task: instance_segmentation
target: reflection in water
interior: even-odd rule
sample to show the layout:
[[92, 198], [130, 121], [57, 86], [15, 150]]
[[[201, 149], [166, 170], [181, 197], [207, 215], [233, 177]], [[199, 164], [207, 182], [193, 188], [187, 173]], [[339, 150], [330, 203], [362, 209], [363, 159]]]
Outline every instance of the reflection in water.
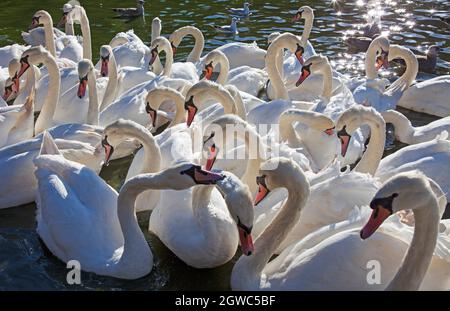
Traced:
[[[240, 6], [242, 1], [234, 1], [229, 5], [229, 1], [162, 1], [146, 3], [145, 19], [139, 18], [128, 20], [114, 19], [111, 8], [123, 6], [123, 1], [110, 0], [105, 2], [88, 1], [84, 3], [91, 25], [94, 59], [98, 58], [97, 52], [102, 44], [107, 43], [117, 32], [132, 29], [147, 43], [150, 39], [150, 29], [152, 17], [159, 16], [162, 20], [163, 34], [167, 35], [180, 26], [194, 25], [204, 31], [206, 51], [232, 41], [257, 42], [260, 47], [266, 48], [268, 35], [275, 31], [301, 33], [304, 24], [290, 22], [293, 12], [301, 5], [311, 5], [315, 10], [315, 21], [310, 40], [317, 51], [329, 57], [334, 68], [350, 76], [364, 76], [364, 53], [349, 54], [342, 40], [350, 36], [360, 36], [364, 26], [370, 18], [381, 17], [382, 33], [388, 35], [393, 42], [405, 45], [417, 53], [423, 52], [431, 45], [436, 44], [442, 47], [437, 67], [437, 74], [450, 74], [449, 27], [437, 17], [448, 15], [449, 2], [445, 0], [383, 0], [369, 1], [365, 0], [347, 1], [340, 0], [296, 1], [277, 3], [254, 0], [251, 17], [241, 18], [238, 24], [239, 35], [231, 36], [216, 33], [212, 25], [228, 25], [231, 20], [227, 8]], [[172, 290], [229, 289], [229, 278], [234, 260], [220, 268], [199, 270], [188, 267], [175, 256], [154, 236], [148, 233], [149, 213], [140, 213], [138, 217], [141, 228], [145, 233], [154, 255], [155, 267], [149, 276], [133, 281], [124, 281], [82, 272], [82, 286], [70, 286], [66, 284], [66, 266], [50, 254], [35, 234], [35, 209], [34, 204], [0, 211], [0, 289], [64, 289], [123, 290], [155, 289]], [[61, 0], [21, 1], [6, 0], [1, 3], [9, 9], [0, 11], [1, 28], [0, 46], [22, 41], [20, 33], [28, 27], [33, 12], [43, 8], [49, 11], [55, 20], [59, 19]], [[132, 159], [128, 158], [112, 162], [100, 175], [118, 191], [121, 187]], [[437, 118], [400, 109], [416, 126], [426, 124]], [[176, 60], [183, 60], [193, 46], [192, 39], [187, 39], [177, 51]], [[380, 73], [392, 80], [400, 72], [397, 66]], [[404, 146], [397, 143], [394, 148], [385, 153], [391, 153]], [[427, 79], [435, 75], [419, 74], [418, 79]], [[29, 12], [29, 18], [24, 16], [24, 12]]]

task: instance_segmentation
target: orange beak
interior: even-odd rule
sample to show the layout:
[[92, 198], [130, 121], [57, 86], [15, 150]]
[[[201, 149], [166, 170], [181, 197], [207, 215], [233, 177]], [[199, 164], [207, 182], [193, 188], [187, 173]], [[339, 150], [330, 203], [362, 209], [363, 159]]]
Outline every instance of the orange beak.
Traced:
[[210, 80], [211, 80], [213, 73], [213, 67], [212, 65], [209, 65], [205, 66], [204, 75], [205, 73], [205, 79]]
[[206, 170], [210, 170], [212, 169], [214, 164], [217, 157], [218, 151], [218, 147], [217, 149], [214, 143], [210, 148], [210, 152], [208, 153], [208, 157], [206, 165]]
[[193, 102], [193, 96], [191, 96], [191, 97], [185, 104], [185, 110], [189, 111], [188, 112], [187, 122], [186, 120], [186, 123], [189, 128], [192, 123], [198, 110], [198, 109]]
[[250, 256], [254, 251], [254, 247], [251, 234], [244, 228], [238, 224], [238, 230], [242, 253], [247, 256]]
[[101, 76], [104, 77], [108, 76], [108, 71], [109, 57], [103, 58], [102, 56], [101, 65]]
[[333, 128], [328, 129], [324, 131], [327, 135], [332, 136], [334, 135], [334, 128], [335, 130], [334, 126]]
[[110, 159], [114, 151], [114, 147], [109, 144], [107, 140], [107, 136], [105, 136], [105, 137], [102, 141], [102, 146], [104, 147], [105, 151], [105, 166], [108, 166], [110, 161]]
[[172, 41], [171, 44], [173, 55], [175, 55], [177, 51], [177, 48], [173, 43]]
[[26, 71], [30, 66], [27, 60], [25, 59], [21, 59], [20, 64], [21, 62], [21, 67], [17, 75], [18, 78], [20, 78]]
[[370, 218], [366, 224], [360, 232], [360, 236], [362, 239], [366, 239], [372, 235], [381, 225], [392, 213], [386, 208], [380, 205], [379, 205], [374, 208]]
[[267, 187], [266, 184], [265, 180], [265, 176], [258, 176], [256, 179], [257, 183], [259, 187], [258, 192], [256, 196], [254, 204], [257, 205], [263, 200], [266, 198], [270, 191]]
[[80, 99], [84, 97], [86, 92], [87, 86], [87, 77], [80, 79], [79, 85], [77, 93], [77, 95]]
[[309, 68], [303, 67], [301, 73], [299, 80], [296, 83], [296, 87], [300, 86], [308, 77], [310, 74]]

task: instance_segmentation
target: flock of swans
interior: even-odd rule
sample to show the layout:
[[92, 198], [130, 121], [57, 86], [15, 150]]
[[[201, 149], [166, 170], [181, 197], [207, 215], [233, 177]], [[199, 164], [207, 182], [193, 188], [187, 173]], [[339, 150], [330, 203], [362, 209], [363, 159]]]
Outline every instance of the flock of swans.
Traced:
[[[366, 77], [350, 79], [334, 70], [327, 57], [316, 53], [309, 40], [314, 20], [313, 8], [302, 6], [295, 14], [293, 22], [305, 21], [303, 34], [275, 33], [269, 36], [269, 47], [265, 51], [254, 44], [230, 43], [204, 54], [205, 39], [201, 30], [192, 26], [182, 27], [166, 37], [161, 36], [161, 19], [155, 18], [152, 23], [151, 43], [148, 47], [132, 30], [118, 34], [96, 54], [92, 51], [89, 20], [82, 6], [66, 3], [60, 24], [66, 32], [55, 29], [49, 12], [40, 9], [32, 17], [32, 29], [22, 33], [26, 45], [16, 44], [0, 48], [0, 76], [3, 95], [0, 104], [0, 170], [2, 177], [0, 209], [36, 202], [37, 233], [51, 253], [64, 262], [79, 260], [83, 271], [124, 279], [137, 279], [152, 272], [153, 254], [137, 221], [136, 212], [152, 210], [148, 229], [187, 265], [200, 269], [217, 267], [231, 261], [240, 245], [242, 255], [234, 265], [230, 281], [232, 290], [450, 290], [450, 222], [442, 219], [450, 193], [449, 165], [450, 161], [450, 76], [442, 76], [414, 84], [418, 69], [418, 60], [409, 49], [390, 43], [388, 38], [379, 36], [370, 41], [366, 54]], [[118, 193], [98, 175], [104, 164], [134, 154], [124, 184]], [[378, 70], [394, 59], [402, 59], [406, 65], [406, 72], [392, 84], [378, 76]], [[405, 115], [395, 110], [396, 105], [442, 118], [423, 127], [414, 127]], [[394, 124], [396, 139], [410, 145], [383, 158], [386, 136], [386, 123]], [[186, 36], [192, 36], [196, 43], [185, 62], [174, 62], [174, 55]], [[381, 284], [367, 283], [367, 262], [378, 259], [382, 269]], [[73, 33], [74, 22], [81, 24], [82, 40]], [[247, 4], [235, 14], [249, 15]], [[237, 152], [245, 153], [243, 160], [232, 156]], [[266, 92], [268, 100], [261, 99], [261, 92]], [[240, 129], [232, 134], [230, 125]]]

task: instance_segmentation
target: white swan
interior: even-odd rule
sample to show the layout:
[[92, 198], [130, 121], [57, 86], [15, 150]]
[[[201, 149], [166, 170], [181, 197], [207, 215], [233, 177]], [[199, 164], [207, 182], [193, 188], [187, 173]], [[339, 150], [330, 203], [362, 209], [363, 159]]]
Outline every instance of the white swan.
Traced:
[[24, 105], [18, 106], [16, 105], [3, 108], [0, 107], [0, 148], [11, 145], [32, 138], [34, 135], [34, 116], [33, 112], [34, 94], [34, 90], [32, 90]]
[[[64, 36], [60, 37], [61, 41], [67, 43], [68, 46], [60, 49], [59, 53], [57, 53], [56, 48], [56, 43], [53, 37], [53, 21], [51, 16], [48, 12], [43, 10], [39, 10], [33, 15], [31, 27], [36, 27], [42, 24], [44, 28], [45, 38], [45, 45], [46, 49], [50, 52], [52, 56], [58, 59], [58, 66], [63, 67], [73, 67], [75, 63], [82, 59], [82, 48], [79, 44], [74, 37]], [[87, 45], [89, 43], [84, 43]]]
[[365, 124], [370, 125], [371, 136], [369, 144], [361, 159], [353, 170], [370, 174], [384, 181], [398, 173], [414, 170], [420, 170], [427, 176], [432, 179], [443, 189], [448, 199], [450, 198], [450, 183], [447, 174], [441, 167], [450, 161], [450, 141], [446, 139], [449, 133], [445, 132], [430, 141], [408, 146], [382, 159], [386, 139], [385, 130], [385, 122], [382, 116], [372, 108], [367, 108], [359, 105], [351, 108], [342, 114], [336, 124], [336, 128], [342, 144], [342, 153], [345, 154], [348, 142], [351, 137], [349, 133], [353, 133], [357, 128]]
[[20, 55], [29, 47], [17, 44], [11, 44], [13, 45], [3, 46], [5, 47], [0, 47], [0, 68], [5, 68], [9, 66], [9, 62], [13, 59], [16, 58], [20, 58]]
[[161, 192], [161, 199], [151, 215], [149, 229], [157, 235], [166, 246], [188, 265], [197, 268], [211, 268], [220, 266], [232, 259], [240, 241], [242, 252], [246, 255], [251, 255], [253, 251], [253, 246], [251, 233], [253, 224], [253, 206], [248, 188], [234, 175], [224, 172], [221, 180], [216, 181], [217, 190], [213, 187], [198, 187], [191, 190], [179, 191], [173, 191], [169, 190]]
[[268, 78], [267, 73], [263, 70], [246, 66], [238, 67], [230, 71], [229, 62], [224, 53], [219, 50], [212, 50], [205, 58], [204, 74], [206, 79], [211, 80], [214, 69], [218, 64], [220, 67], [220, 71], [216, 80], [218, 84], [226, 85], [228, 84], [233, 85], [239, 89], [239, 91], [244, 92], [253, 96], [257, 96], [265, 88]]
[[191, 85], [188, 81], [181, 79], [176, 79], [170, 78], [171, 70], [173, 62], [173, 53], [169, 41], [163, 37], [159, 37], [153, 41], [151, 49], [154, 56], [152, 59], [155, 60], [160, 51], [164, 51], [166, 54], [166, 60], [163, 73], [151, 81], [142, 83], [127, 91], [117, 100], [111, 104], [104, 110], [100, 114], [100, 125], [106, 126], [120, 118], [130, 119], [142, 125], [146, 125], [148, 122], [148, 117], [145, 112], [145, 98], [148, 92], [149, 91], [158, 86], [165, 86], [170, 87], [183, 93], [187, 92], [187, 90]]
[[[37, 182], [33, 174], [34, 170], [33, 159], [39, 154], [39, 150], [43, 139], [43, 134], [34, 138], [0, 149], [0, 168], [4, 177], [9, 182], [5, 182], [0, 191], [0, 209], [26, 204], [34, 201]], [[103, 152], [100, 148], [95, 148], [88, 144], [76, 140], [56, 139], [56, 143], [64, 156], [69, 160], [81, 163], [98, 172], [100, 171], [102, 161], [104, 157]]]
[[397, 140], [403, 143], [411, 145], [426, 142], [434, 139], [444, 131], [450, 133], [450, 117], [442, 118], [425, 125], [421, 126], [414, 127], [411, 122], [406, 116], [399, 112], [394, 110], [389, 110], [381, 113], [386, 123], [390, 123], [394, 125], [395, 131], [395, 136]]
[[[375, 195], [370, 205], [376, 210], [360, 235], [365, 238], [372, 234], [382, 222], [393, 212], [411, 207], [419, 219], [405, 259], [403, 254], [409, 243], [394, 235], [387, 234], [382, 230], [366, 241], [362, 241], [357, 228], [340, 229], [340, 224], [333, 225], [322, 239], [315, 239], [318, 234], [314, 233], [283, 251], [276, 259], [269, 261], [279, 244], [287, 236], [300, 217], [310, 193], [308, 180], [300, 168], [289, 160], [281, 158], [270, 160], [262, 165], [260, 182], [270, 189], [287, 188], [290, 196], [275, 218], [254, 243], [255, 252], [250, 256], [239, 258], [233, 269], [231, 279], [232, 290], [379, 290], [383, 289], [398, 290], [418, 290], [423, 280], [423, 289], [432, 288], [448, 288], [449, 274], [442, 271], [445, 260], [433, 258], [433, 254], [437, 241], [439, 222], [439, 205], [427, 179], [420, 174], [404, 173], [387, 182]], [[365, 267], [367, 262], [375, 259], [383, 264], [383, 278], [380, 284], [368, 284], [367, 279], [367, 270], [354, 267]], [[426, 273], [432, 259], [436, 265]], [[329, 280], [330, 275], [334, 276], [332, 282], [323, 280]], [[436, 275], [437, 267], [442, 275]]]
[[[397, 103], [398, 106], [415, 111], [437, 116], [442, 117], [450, 116], [450, 106], [448, 98], [450, 97], [450, 75], [441, 76], [418, 83], [412, 84], [418, 72], [418, 62], [416, 56], [407, 48], [399, 49], [399, 50], [396, 56], [405, 60], [406, 70], [402, 78], [397, 80], [390, 88], [405, 90]], [[389, 59], [390, 60], [394, 59], [390, 52]]]
[[[37, 218], [38, 224], [37, 231], [49, 250], [62, 261], [79, 260], [84, 271], [126, 279], [135, 279], [147, 275], [153, 268], [153, 256], [136, 220], [135, 207], [136, 197], [143, 191], [149, 189], [170, 189], [179, 190], [188, 188], [198, 184], [212, 184], [223, 176], [203, 171], [191, 164], [181, 164], [157, 174], [140, 175], [127, 182], [118, 194], [99, 177], [85, 166], [66, 160], [59, 154], [56, 146], [43, 146], [41, 154], [34, 162], [37, 168], [36, 175], [39, 181]], [[93, 228], [97, 233], [80, 230], [80, 228]], [[94, 195], [86, 197], [86, 191]]]

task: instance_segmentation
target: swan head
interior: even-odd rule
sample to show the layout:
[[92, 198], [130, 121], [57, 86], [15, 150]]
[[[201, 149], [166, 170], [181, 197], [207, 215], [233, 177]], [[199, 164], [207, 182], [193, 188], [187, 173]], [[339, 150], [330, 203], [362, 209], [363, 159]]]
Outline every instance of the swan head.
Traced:
[[15, 95], [19, 92], [20, 84], [20, 79], [18, 78], [18, 74], [20, 70], [21, 67], [20, 60], [16, 58], [13, 58], [9, 63], [8, 68], [9, 76], [5, 83], [5, 87], [4, 91], [3, 98], [5, 101], [12, 100], [14, 95]]
[[220, 63], [228, 63], [228, 60], [226, 56], [222, 51], [218, 50], [214, 50], [209, 53], [208, 54], [205, 59], [205, 66], [203, 72], [204, 78], [208, 80], [211, 80], [215, 66]]
[[88, 83], [88, 79], [89, 73], [93, 71], [94, 67], [91, 61], [87, 59], [82, 59], [78, 64], [79, 85], [77, 93], [78, 98], [83, 98], [85, 95]]
[[36, 46], [29, 49], [23, 52], [20, 59], [20, 69], [18, 73], [18, 78], [20, 78], [27, 70], [32, 64], [36, 64], [37, 65], [44, 62], [42, 61], [47, 58], [53, 58], [53, 57], [44, 47], [40, 46]]
[[413, 211], [419, 209], [428, 208], [433, 191], [429, 179], [420, 171], [415, 170], [398, 174], [387, 180], [377, 192], [371, 202], [370, 207], [373, 211], [367, 223], [360, 232], [361, 239], [365, 239], [371, 236], [389, 216], [400, 211], [408, 209]]
[[297, 185], [295, 190], [302, 198], [308, 198], [310, 189], [309, 183], [305, 175], [298, 164], [290, 159], [283, 157], [269, 159], [260, 166], [260, 174], [256, 179], [258, 186], [258, 192], [255, 199], [255, 205], [256, 205], [266, 198], [271, 191], [277, 188], [287, 188], [291, 185]]
[[57, 25], [58, 28], [62, 28], [68, 22], [70, 18], [70, 14], [74, 7], [72, 4], [68, 3], [67, 3], [63, 5], [62, 12], [63, 12], [60, 20]]
[[227, 172], [223, 172], [225, 178], [217, 182], [216, 186], [223, 195], [230, 215], [237, 225], [241, 248], [243, 255], [250, 256], [254, 251], [253, 240], [251, 235], [254, 221], [254, 208], [251, 194], [247, 185], [244, 184], [238, 177], [231, 173]]
[[154, 41], [153, 39], [151, 46], [151, 58], [149, 63], [150, 67], [156, 60], [159, 56], [160, 51], [165, 51], [167, 54], [170, 50], [173, 54], [170, 42], [164, 37], [159, 36]]
[[390, 43], [388, 38], [384, 36], [377, 36], [371, 43], [369, 47], [368, 51], [372, 49], [372, 47], [374, 47], [376, 52], [376, 62], [375, 67], [376, 65], [377, 70], [381, 69], [383, 66], [386, 70], [389, 66], [390, 50], [391, 48]]
[[371, 107], [367, 107], [360, 105], [355, 105], [345, 111], [341, 115], [336, 123], [336, 129], [338, 137], [341, 143], [341, 155], [345, 158], [352, 135], [361, 125], [365, 124], [369, 121], [374, 121], [373, 124], [375, 126], [385, 126], [385, 122], [381, 114]]
[[301, 85], [311, 74], [312, 73], [322, 73], [326, 71], [324, 70], [331, 68], [331, 66], [328, 61], [327, 57], [320, 55], [315, 55], [311, 57], [303, 64], [301, 74], [296, 84], [297, 87]]
[[299, 8], [295, 14], [292, 19], [292, 22], [296, 22], [300, 20], [300, 19], [313, 18], [314, 18], [314, 13], [312, 8], [308, 6], [303, 6]]
[[101, 76], [104, 77], [108, 76], [108, 68], [110, 57], [111, 53], [112, 55], [112, 50], [111, 46], [107, 45], [103, 45], [100, 49], [101, 67]]
[[29, 30], [39, 27], [41, 25], [53, 25], [53, 21], [50, 14], [47, 11], [43, 10], [39, 10], [34, 14], [32, 18], [32, 22], [30, 26], [29, 25]]
[[164, 171], [164, 179], [163, 183], [167, 185], [168, 188], [175, 190], [181, 190], [189, 188], [198, 185], [213, 185], [225, 178], [226, 177], [222, 174], [205, 170], [204, 170], [198, 165], [190, 163], [182, 163], [169, 168]]
[[156, 129], [158, 120], [159, 115], [158, 110], [161, 104], [165, 101], [169, 99], [176, 101], [177, 100], [184, 100], [184, 96], [179, 92], [171, 88], [162, 86], [158, 86], [148, 92], [146, 97], [145, 104], [145, 111], [149, 116], [150, 122], [155, 130]]

